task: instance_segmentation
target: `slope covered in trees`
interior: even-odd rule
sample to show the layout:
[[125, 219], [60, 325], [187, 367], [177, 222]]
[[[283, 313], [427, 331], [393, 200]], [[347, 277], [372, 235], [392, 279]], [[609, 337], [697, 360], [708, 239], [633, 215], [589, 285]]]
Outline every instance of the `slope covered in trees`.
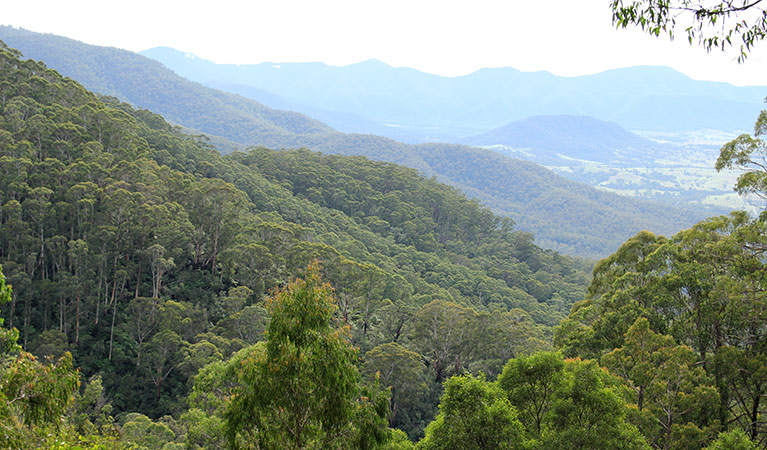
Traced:
[[[114, 48], [96, 47], [71, 40], [48, 35], [25, 32], [4, 26], [0, 38], [13, 47], [21, 49], [27, 56], [47, 62], [62, 73], [76, 80], [93, 91], [106, 95], [110, 95], [137, 106], [159, 112], [169, 121], [212, 134], [226, 137], [238, 143], [257, 144], [279, 148], [294, 138], [295, 134], [322, 134], [333, 131], [324, 124], [297, 113], [275, 110], [236, 95], [209, 89], [179, 77], [157, 62]], [[26, 42], [22, 45], [16, 40], [22, 36]], [[137, 69], [141, 71], [141, 76], [136, 76]]]
[[499, 156], [491, 151], [445, 144], [408, 145], [389, 139], [372, 135], [338, 133], [295, 113], [271, 110], [251, 100], [209, 89], [181, 78], [153, 61], [127, 51], [90, 46], [64, 38], [0, 26], [0, 39], [9, 39], [13, 46], [21, 48], [28, 57], [41, 58], [52, 67], [81, 82], [90, 89], [126, 100], [136, 106], [150, 109], [184, 126], [231, 140], [236, 146], [261, 145], [273, 148], [292, 148], [305, 147], [315, 151], [351, 155], [362, 155], [372, 159], [405, 165], [460, 189], [472, 198], [478, 198], [499, 214], [511, 217], [520, 230], [532, 232], [541, 245], [567, 253], [594, 258], [607, 255], [633, 234], [644, 229], [670, 235], [705, 217], [706, 211], [638, 200], [598, 191], [581, 184], [570, 182], [539, 166]]
[[[351, 341], [364, 353], [378, 349], [380, 364], [411, 353], [382, 351], [379, 346], [394, 343], [420, 355], [416, 369], [424, 371], [424, 384], [418, 395], [428, 400], [414, 404], [402, 399], [395, 424], [417, 434], [433, 414], [441, 380], [468, 367], [496, 374], [512, 354], [549, 346], [552, 329], [583, 294], [588, 275], [572, 260], [534, 245], [531, 236], [451, 188], [420, 176], [415, 170], [364, 158], [259, 148], [224, 156], [197, 139], [183, 134], [153, 113], [87, 91], [77, 83], [5, 47], [0, 52], [0, 263], [14, 289], [10, 302], [1, 309], [6, 325], [20, 329], [19, 344], [36, 354], [58, 356], [70, 351], [83, 379], [101, 386], [114, 412], [140, 411], [152, 417], [184, 411], [194, 375], [202, 368], [262, 339], [269, 317], [261, 301], [267, 291], [292, 279], [313, 260], [319, 260], [323, 275], [336, 289], [340, 320], [350, 328]], [[120, 419], [140, 428], [143, 418], [122, 415]]]

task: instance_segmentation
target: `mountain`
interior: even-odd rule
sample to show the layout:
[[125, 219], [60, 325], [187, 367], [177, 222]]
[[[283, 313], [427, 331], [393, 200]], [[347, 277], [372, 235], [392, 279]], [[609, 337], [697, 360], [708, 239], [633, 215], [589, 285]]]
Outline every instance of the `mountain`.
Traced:
[[[452, 354], [435, 375], [443, 378], [461, 370], [461, 364], [497, 375], [508, 355], [550, 346], [554, 326], [584, 294], [588, 278], [584, 264], [533, 244], [531, 236], [453, 188], [418, 174], [414, 169], [355, 156], [325, 155], [304, 149], [282, 151], [259, 148], [223, 155], [147, 110], [135, 108], [112, 97], [100, 97], [34, 60], [21, 60], [20, 53], [0, 42], [0, 270], [3, 322], [18, 329], [19, 344], [42, 358], [72, 352], [65, 367], [79, 366], [83, 382], [99, 384], [99, 392], [88, 401], [110, 402], [116, 413], [140, 412], [155, 418], [186, 411], [194, 377], [203, 366], [226, 359], [239, 350], [263, 340], [270, 304], [264, 298], [314, 268], [335, 288], [322, 307], [339, 327], [339, 338], [361, 348], [355, 362], [374, 347], [396, 342], [422, 352], [432, 368], [434, 339], [412, 332], [436, 314], [458, 318], [461, 354]], [[18, 359], [14, 347], [4, 340], [0, 355], [8, 361]], [[441, 384], [436, 382], [425, 415], [433, 416]], [[36, 405], [54, 389], [44, 383], [30, 402]], [[414, 411], [408, 429], [424, 428], [422, 411]], [[33, 384], [18, 382], [12, 398], [21, 399]], [[4, 408], [1, 423], [29, 427], [28, 422], [7, 420], [9, 408]], [[37, 380], [31, 368], [13, 374]], [[13, 287], [13, 296], [5, 289], [6, 278]], [[41, 372], [55, 378], [60, 372]]]
[[624, 163], [629, 159], [637, 161], [651, 161], [653, 156], [661, 151], [661, 145], [626, 130], [616, 123], [602, 121], [586, 116], [557, 115], [553, 116], [534, 116], [513, 122], [493, 130], [463, 139], [459, 143], [476, 146], [503, 146], [530, 151], [535, 155], [535, 160], [564, 158], [606, 163]]
[[177, 76], [157, 62], [130, 52], [113, 48], [92, 46], [76, 41], [51, 35], [34, 33], [10, 27], [0, 27], [0, 38], [9, 45], [36, 59], [47, 61], [60, 72], [80, 82], [89, 89], [105, 95], [110, 95], [139, 107], [161, 112], [166, 119], [190, 128], [225, 137], [240, 144], [258, 141], [262, 144], [272, 147], [279, 147], [298, 133], [304, 135], [321, 134], [334, 131], [329, 127], [318, 121], [297, 113], [275, 110], [240, 96], [210, 89]]
[[309, 107], [283, 98], [262, 89], [246, 85], [214, 81], [207, 84], [208, 87], [240, 95], [277, 109], [300, 112], [320, 121], [339, 131], [346, 133], [360, 133], [381, 135], [405, 142], [412, 143], [420, 142], [418, 130], [407, 126], [394, 126], [378, 123], [360, 116], [346, 112], [333, 111], [315, 107]]
[[342, 67], [334, 67], [319, 63], [271, 63], [230, 65], [218, 64], [170, 48], [159, 47], [141, 53], [161, 62], [184, 77], [204, 84], [229, 83], [260, 88], [308, 108], [321, 108], [353, 114], [381, 124], [411, 126], [419, 130], [421, 141], [450, 141], [488, 131], [513, 121], [536, 115], [583, 115], [617, 123], [629, 130], [680, 132], [705, 128], [731, 131], [750, 129], [761, 108], [767, 87], [738, 87], [723, 83], [693, 80], [670, 68], [646, 66], [618, 69], [580, 77], [559, 77], [547, 72], [523, 72], [510, 68], [482, 69], [469, 75], [449, 78], [424, 73], [408, 68], [395, 68], [374, 60]]
[[208, 88], [184, 79], [151, 59], [123, 50], [91, 46], [61, 37], [30, 32], [7, 27], [0, 27], [0, 38], [23, 52], [26, 57], [44, 59], [49, 66], [83, 82], [86, 87], [113, 95], [138, 107], [151, 109], [186, 127], [227, 139], [240, 146], [257, 145], [273, 148], [306, 148], [327, 153], [367, 156], [372, 159], [405, 165], [460, 189], [490, 206], [495, 212], [512, 217], [519, 229], [534, 234], [537, 241], [549, 248], [591, 258], [607, 255], [636, 232], [645, 229], [664, 234], [672, 234], [711, 214], [709, 210], [649, 202], [612, 194], [569, 181], [539, 166], [508, 158], [488, 150], [445, 144], [408, 145], [383, 137], [367, 134], [343, 134], [300, 114], [270, 109], [252, 100]]

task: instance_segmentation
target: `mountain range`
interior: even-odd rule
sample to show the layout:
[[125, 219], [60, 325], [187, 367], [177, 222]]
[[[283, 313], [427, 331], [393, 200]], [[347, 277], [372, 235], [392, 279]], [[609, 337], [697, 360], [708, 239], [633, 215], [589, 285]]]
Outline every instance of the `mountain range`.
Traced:
[[9, 27], [0, 27], [0, 39], [23, 52], [25, 57], [43, 60], [51, 67], [83, 84], [87, 88], [151, 110], [188, 129], [210, 135], [223, 150], [254, 145], [280, 149], [303, 147], [320, 152], [365, 156], [372, 159], [405, 165], [453, 186], [492, 207], [497, 213], [511, 217], [521, 230], [533, 233], [538, 244], [564, 252], [592, 258], [606, 255], [638, 231], [646, 229], [663, 234], [672, 234], [711, 214], [711, 210], [694, 207], [675, 206], [623, 197], [567, 180], [536, 164], [509, 158], [492, 151], [451, 144], [408, 145], [388, 138], [369, 134], [345, 134], [303, 114], [272, 109], [251, 99], [207, 87], [184, 78], [155, 61], [134, 53], [118, 49], [93, 46], [62, 37], [36, 33]]
[[[216, 64], [191, 54], [165, 47], [157, 47], [140, 53], [162, 63], [180, 75], [197, 82], [253, 98], [271, 107], [286, 108], [311, 115], [344, 131], [371, 132], [410, 142], [443, 141], [449, 142], [493, 129], [530, 116], [567, 114], [587, 116], [617, 123], [629, 130], [680, 132], [700, 129], [749, 130], [762, 106], [767, 87], [738, 87], [719, 82], [697, 81], [667, 67], [644, 66], [619, 69], [580, 77], [559, 77], [547, 72], [523, 72], [510, 68], [486, 68], [461, 77], [442, 77], [407, 68], [395, 68], [375, 59], [339, 68], [320, 63]], [[351, 115], [355, 118], [342, 126], [322, 111]], [[366, 129], [365, 121], [373, 122], [378, 128]]]

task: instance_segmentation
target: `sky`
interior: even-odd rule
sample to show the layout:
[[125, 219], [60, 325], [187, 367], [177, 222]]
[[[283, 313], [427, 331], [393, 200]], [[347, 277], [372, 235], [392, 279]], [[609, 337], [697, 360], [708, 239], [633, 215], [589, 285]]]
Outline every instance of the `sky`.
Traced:
[[331, 65], [346, 65], [375, 58], [395, 67], [410, 67], [426, 72], [446, 76], [464, 75], [484, 67], [511, 67], [524, 71], [545, 70], [561, 76], [586, 75], [617, 68], [644, 65], [669, 66], [694, 79], [728, 82], [737, 85], [767, 85], [767, 40], [756, 47], [744, 64], [736, 63], [738, 51], [708, 53], [698, 45], [690, 46], [683, 35], [671, 42], [666, 35], [656, 39], [636, 29], [617, 30], [612, 24], [608, 0], [470, 0], [459, 1], [447, 0], [283, 0], [217, 1], [135, 0], [130, 2], [103, 0], [0, 0], [0, 24], [60, 35], [96, 45], [117, 47], [136, 52], [158, 46], [172, 47], [218, 63], [303, 62], [324, 62]]

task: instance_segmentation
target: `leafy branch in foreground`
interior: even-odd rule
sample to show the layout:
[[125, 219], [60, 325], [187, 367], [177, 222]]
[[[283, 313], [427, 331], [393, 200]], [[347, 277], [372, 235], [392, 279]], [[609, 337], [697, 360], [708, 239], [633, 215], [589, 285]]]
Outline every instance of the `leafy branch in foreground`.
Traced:
[[683, 27], [690, 44], [697, 40], [707, 51], [718, 48], [723, 51], [737, 43], [737, 39], [741, 39], [739, 61], [743, 63], [755, 44], [763, 39], [767, 33], [767, 11], [760, 6], [761, 0], [730, 0], [716, 1], [694, 0], [612, 0], [611, 4], [613, 23], [620, 28], [631, 26], [637, 26], [651, 35], [658, 36], [662, 33], [668, 33], [673, 40], [677, 26]]
[[736, 182], [735, 190], [739, 195], [754, 194], [763, 199], [767, 199], [767, 143], [759, 137], [767, 133], [767, 111], [762, 111], [757, 120], [754, 129], [754, 135], [744, 134], [727, 143], [721, 148], [719, 157], [716, 162], [715, 167], [718, 172], [724, 169], [734, 169], [742, 171]]

